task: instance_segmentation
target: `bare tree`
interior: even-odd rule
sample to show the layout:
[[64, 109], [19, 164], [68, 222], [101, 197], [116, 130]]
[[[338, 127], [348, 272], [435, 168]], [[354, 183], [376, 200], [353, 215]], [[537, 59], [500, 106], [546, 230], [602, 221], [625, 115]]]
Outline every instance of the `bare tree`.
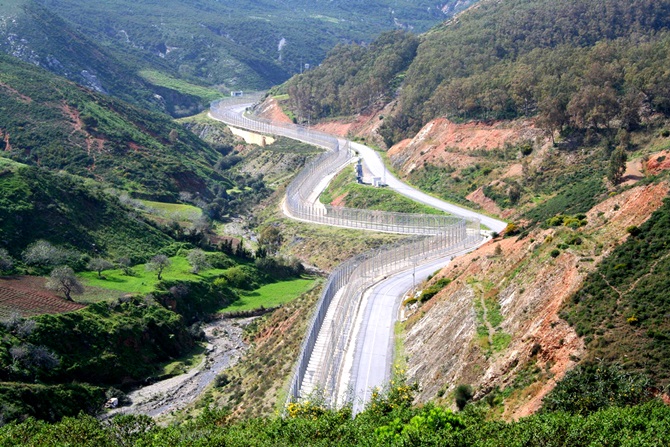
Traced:
[[146, 264], [146, 270], [153, 271], [157, 272], [157, 276], [158, 280], [162, 280], [162, 273], [171, 265], [171, 261], [165, 254], [160, 254], [153, 257], [150, 262]]
[[10, 270], [13, 266], [13, 260], [6, 249], [0, 248], [0, 271], [6, 271]]
[[89, 270], [97, 272], [100, 279], [101, 275], [102, 270], [108, 270], [114, 268], [114, 264], [107, 260], [103, 258], [93, 258], [88, 262], [87, 267]]
[[75, 275], [73, 270], [68, 266], [60, 266], [53, 269], [46, 283], [46, 288], [54, 291], [61, 292], [65, 295], [66, 299], [72, 301], [71, 294], [81, 294], [84, 292], [84, 288]]
[[22, 254], [23, 259], [27, 264], [36, 265], [41, 265], [45, 266], [58, 264], [64, 261], [66, 257], [65, 251], [54, 246], [46, 240], [38, 240], [27, 247], [27, 248]]
[[192, 273], [198, 274], [199, 271], [207, 269], [211, 267], [207, 260], [206, 254], [203, 250], [199, 249], [191, 250], [187, 256], [188, 261], [192, 268]]
[[122, 269], [125, 275], [130, 276], [133, 274], [132, 267], [132, 262], [130, 258], [128, 257], [122, 257], [118, 259], [117, 258], [116, 264], [117, 263], [120, 269]]

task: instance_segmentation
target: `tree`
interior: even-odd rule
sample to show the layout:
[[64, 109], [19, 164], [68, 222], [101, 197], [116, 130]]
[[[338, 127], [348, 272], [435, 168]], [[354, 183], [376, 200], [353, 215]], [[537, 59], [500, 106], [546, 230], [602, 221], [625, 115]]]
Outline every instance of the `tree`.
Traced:
[[608, 179], [612, 182], [613, 185], [618, 185], [621, 181], [625, 172], [626, 168], [627, 156], [623, 147], [619, 145], [613, 152], [611, 156], [607, 175]]
[[192, 272], [196, 274], [200, 272], [199, 271], [207, 269], [211, 267], [207, 260], [206, 254], [203, 250], [199, 249], [191, 250], [187, 256], [188, 261], [192, 268]]
[[130, 276], [133, 274], [132, 267], [132, 262], [130, 258], [126, 257], [121, 257], [116, 261], [118, 265], [123, 271], [126, 276]]
[[114, 264], [107, 260], [103, 258], [93, 258], [88, 262], [87, 267], [89, 270], [97, 272], [100, 279], [102, 271], [114, 268]]
[[153, 257], [150, 262], [146, 264], [146, 270], [153, 271], [157, 272], [157, 279], [160, 280], [162, 279], [162, 273], [171, 265], [171, 261], [165, 254], [160, 254]]
[[457, 385], [454, 395], [456, 404], [459, 410], [463, 410], [467, 403], [472, 399], [473, 395], [473, 391], [470, 386], [465, 384]]
[[54, 246], [46, 240], [38, 240], [27, 247], [22, 256], [26, 264], [45, 266], [56, 265], [62, 263], [67, 259], [69, 254], [66, 250]]
[[53, 269], [45, 285], [47, 289], [63, 293], [68, 301], [73, 301], [70, 294], [81, 294], [85, 291], [83, 286], [76, 277], [73, 270], [68, 266], [60, 266]]
[[268, 255], [274, 255], [279, 249], [283, 240], [280, 230], [274, 226], [267, 226], [262, 230], [258, 240], [259, 246], [263, 248]]
[[13, 266], [13, 260], [11, 256], [9, 254], [6, 249], [4, 249], [0, 248], [0, 271], [6, 271], [10, 270]]

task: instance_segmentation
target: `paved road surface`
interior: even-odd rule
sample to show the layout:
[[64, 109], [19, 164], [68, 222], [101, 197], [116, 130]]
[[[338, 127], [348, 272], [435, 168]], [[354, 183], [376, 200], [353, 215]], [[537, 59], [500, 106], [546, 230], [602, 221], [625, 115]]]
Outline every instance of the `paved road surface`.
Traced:
[[449, 203], [443, 201], [420, 191], [404, 183], [391, 174], [385, 167], [381, 158], [377, 152], [370, 148], [361, 144], [351, 142], [351, 148], [358, 152], [373, 176], [382, 178], [389, 187], [397, 192], [418, 202], [422, 203], [455, 215], [480, 219], [481, 223], [492, 230], [499, 233], [503, 231], [507, 224], [504, 222], [462, 207]]
[[404, 271], [376, 284], [370, 291], [364, 311], [363, 325], [360, 329], [354, 359], [351, 381], [352, 387], [355, 393], [354, 402], [354, 414], [361, 412], [370, 398], [371, 390], [376, 387], [383, 388], [390, 380], [394, 346], [394, 328], [402, 298], [413, 286], [427, 279], [429, 275], [448, 264], [453, 257], [464, 253], [466, 251], [422, 265], [417, 265], [415, 269]]

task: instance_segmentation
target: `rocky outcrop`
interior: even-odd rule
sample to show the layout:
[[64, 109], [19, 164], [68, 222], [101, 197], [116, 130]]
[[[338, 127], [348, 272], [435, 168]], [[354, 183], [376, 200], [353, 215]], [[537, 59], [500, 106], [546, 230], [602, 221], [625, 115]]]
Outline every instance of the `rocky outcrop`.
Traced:
[[[442, 397], [445, 403], [451, 403], [450, 393], [458, 384], [470, 384], [476, 391], [475, 397], [480, 398], [496, 388], [509, 390], [505, 405], [505, 415], [510, 418], [525, 416], [538, 409], [543, 398], [583, 354], [583, 342], [566, 322], [560, 318], [560, 310], [564, 302], [580, 288], [585, 278], [612, 249], [627, 237], [626, 227], [641, 224], [660, 206], [669, 189], [666, 183], [633, 188], [606, 200], [587, 213], [588, 224], [580, 229], [574, 230], [564, 227], [535, 230], [522, 239], [515, 237], [492, 241], [475, 252], [457, 259], [436, 275], [436, 279], [446, 277], [454, 280], [429, 302], [415, 310], [408, 320], [405, 344], [409, 367], [408, 376], [419, 383], [421, 390], [417, 399], [422, 402]], [[577, 235], [582, 242], [554, 252], [560, 244]]]

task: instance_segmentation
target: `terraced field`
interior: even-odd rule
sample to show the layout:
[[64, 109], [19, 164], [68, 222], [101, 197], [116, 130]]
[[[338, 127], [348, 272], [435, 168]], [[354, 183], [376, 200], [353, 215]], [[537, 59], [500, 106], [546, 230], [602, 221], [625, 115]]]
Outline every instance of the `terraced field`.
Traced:
[[51, 314], [69, 312], [81, 309], [84, 305], [68, 301], [50, 292], [44, 288], [45, 278], [21, 276], [19, 277], [6, 277], [0, 278], [0, 320], [4, 320], [17, 313], [24, 317], [46, 314]]

